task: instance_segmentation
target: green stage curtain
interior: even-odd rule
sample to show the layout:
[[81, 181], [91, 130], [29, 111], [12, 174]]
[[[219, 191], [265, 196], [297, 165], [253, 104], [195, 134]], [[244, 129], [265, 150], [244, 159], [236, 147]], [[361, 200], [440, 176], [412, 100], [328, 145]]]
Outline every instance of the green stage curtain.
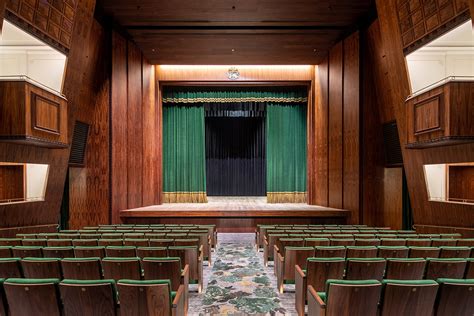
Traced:
[[171, 105], [163, 107], [163, 167], [164, 203], [203, 203], [207, 202], [206, 189], [206, 173], [205, 142], [204, 107], [202, 106], [169, 104]]
[[[187, 87], [186, 89], [180, 88], [168, 89], [163, 92], [163, 103], [232, 103], [255, 102], [292, 103], [302, 103], [307, 102], [307, 90], [299, 88], [285, 89], [269, 89], [253, 90], [256, 88], [243, 88], [241, 87], [237, 89], [207, 88], [197, 87], [199, 88]], [[201, 89], [207, 89], [204, 91]]]
[[266, 145], [267, 153], [267, 199], [268, 203], [306, 203], [306, 181], [307, 165], [306, 148], [307, 144], [306, 127], [306, 106], [299, 104], [268, 104], [266, 117], [267, 137]]

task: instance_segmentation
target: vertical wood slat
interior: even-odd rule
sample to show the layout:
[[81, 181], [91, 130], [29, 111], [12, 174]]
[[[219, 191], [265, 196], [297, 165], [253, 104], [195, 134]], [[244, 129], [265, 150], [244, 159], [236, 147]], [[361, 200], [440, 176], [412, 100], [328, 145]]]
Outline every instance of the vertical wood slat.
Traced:
[[359, 204], [360, 182], [360, 129], [359, 68], [359, 41], [360, 39], [359, 32], [355, 32], [343, 41], [344, 50], [343, 83], [343, 148], [342, 152], [343, 156], [343, 208], [352, 211], [351, 216], [350, 223], [355, 224], [359, 222]]
[[343, 43], [339, 42], [330, 50], [329, 57], [329, 142], [328, 147], [329, 151], [328, 170], [329, 183], [328, 188], [329, 193], [328, 202], [330, 207], [339, 208], [343, 208], [343, 137], [342, 133], [343, 129]]
[[128, 208], [128, 197], [126, 193], [128, 192], [127, 167], [127, 129], [128, 125], [127, 110], [127, 41], [122, 36], [113, 31], [112, 38], [112, 81], [111, 104], [111, 135], [112, 139], [111, 156], [111, 206], [112, 214], [111, 219], [112, 223], [116, 223], [120, 222], [119, 211]]

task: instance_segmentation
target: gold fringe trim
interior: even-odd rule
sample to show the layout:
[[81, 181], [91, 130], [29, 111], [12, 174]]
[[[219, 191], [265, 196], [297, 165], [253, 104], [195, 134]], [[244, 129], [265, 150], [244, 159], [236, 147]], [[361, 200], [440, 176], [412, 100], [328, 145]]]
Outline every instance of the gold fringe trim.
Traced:
[[307, 193], [305, 192], [267, 192], [267, 203], [307, 203]]
[[163, 202], [166, 203], [207, 203], [207, 196], [206, 192], [164, 192], [163, 195]]
[[255, 97], [233, 98], [182, 98], [164, 97], [162, 102], [165, 103], [209, 103], [214, 102], [225, 103], [248, 102], [267, 102], [288, 103], [301, 103], [309, 101], [307, 97], [286, 98], [270, 97]]

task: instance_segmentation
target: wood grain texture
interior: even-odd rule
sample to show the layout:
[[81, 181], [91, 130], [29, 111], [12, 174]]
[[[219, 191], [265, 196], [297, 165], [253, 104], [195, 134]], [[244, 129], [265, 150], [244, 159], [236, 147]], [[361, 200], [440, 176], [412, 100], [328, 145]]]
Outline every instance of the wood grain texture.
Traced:
[[472, 205], [444, 203], [429, 201], [424, 177], [423, 164], [467, 162], [474, 161], [474, 144], [468, 144], [431, 148], [420, 150], [410, 150], [402, 148], [407, 142], [406, 127], [406, 107], [403, 102], [410, 93], [410, 89], [403, 51], [403, 45], [400, 32], [397, 26], [397, 19], [393, 13], [396, 6], [395, 0], [377, 1], [377, 9], [379, 17], [381, 42], [376, 46], [384, 48], [380, 50], [374, 50], [378, 58], [386, 58], [387, 69], [382, 69], [374, 65], [374, 69], [378, 72], [388, 74], [384, 84], [384, 89], [378, 88], [394, 106], [402, 149], [404, 164], [413, 212], [415, 225], [419, 227], [423, 226], [427, 229], [431, 227], [442, 226], [465, 228], [472, 227], [474, 223], [474, 214]]
[[329, 106], [328, 102], [329, 98], [329, 62], [327, 57], [325, 61], [316, 66], [315, 79], [315, 96], [314, 100], [315, 104], [316, 120], [316, 156], [312, 159], [315, 159], [316, 185], [315, 204], [324, 206], [328, 206], [328, 155], [329, 153], [328, 148]]
[[126, 150], [127, 154], [128, 191], [128, 208], [138, 207], [142, 206], [142, 202], [143, 168], [143, 156], [142, 107], [142, 56], [140, 50], [132, 43], [128, 42], [127, 77], [127, 142]]
[[380, 223], [389, 227], [393, 229], [402, 229], [402, 181], [403, 173], [402, 168], [384, 168], [384, 181], [383, 186], [384, 190], [383, 195], [384, 202], [383, 207], [383, 213], [378, 215], [383, 219]]
[[90, 92], [90, 101], [82, 105], [81, 110], [77, 112], [76, 119], [91, 125], [86, 146], [85, 164], [83, 168], [69, 168], [69, 229], [78, 229], [85, 226], [92, 226], [109, 222], [110, 196], [110, 187], [109, 182], [110, 176], [109, 149], [110, 141], [109, 132], [110, 80], [111, 36], [110, 32], [95, 20], [92, 25], [92, 30], [87, 49], [90, 53], [87, 68], [88, 77], [85, 81]]
[[332, 207], [339, 208], [343, 208], [343, 68], [343, 43], [340, 42], [331, 49], [329, 55], [329, 118], [328, 122], [329, 128], [329, 140], [328, 144], [329, 148], [328, 169], [328, 188], [329, 194], [328, 201], [328, 205]]
[[451, 199], [454, 201], [465, 200], [469, 200], [474, 203], [474, 166], [454, 166], [450, 165], [448, 171], [448, 180], [449, 178], [447, 197], [448, 195], [448, 200]]
[[0, 165], [0, 201], [11, 200], [23, 200], [25, 197], [25, 169], [24, 165]]
[[359, 31], [354, 33], [343, 41], [344, 54], [343, 87], [343, 147], [342, 151], [343, 155], [343, 208], [351, 211], [351, 217], [349, 222], [354, 224], [359, 223], [359, 218], [360, 172], [360, 79], [359, 71], [360, 65], [359, 45], [360, 39]]
[[111, 205], [112, 215], [111, 219], [112, 223], [117, 223], [120, 221], [118, 212], [122, 209], [128, 208], [128, 198], [127, 194], [128, 190], [127, 169], [127, 129], [128, 125], [127, 112], [127, 40], [116, 32], [112, 32], [112, 60], [111, 105], [111, 135], [112, 139], [111, 156]]
[[0, 32], [2, 31], [4, 16], [5, 16], [5, 12], [6, 4], [7, 0], [0, 0]]

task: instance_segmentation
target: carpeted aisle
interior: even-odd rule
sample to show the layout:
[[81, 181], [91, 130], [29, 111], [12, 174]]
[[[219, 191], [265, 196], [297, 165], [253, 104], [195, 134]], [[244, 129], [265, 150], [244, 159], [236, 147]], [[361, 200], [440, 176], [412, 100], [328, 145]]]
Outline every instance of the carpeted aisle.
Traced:
[[250, 314], [269, 315], [294, 315], [294, 308], [283, 308], [284, 305], [294, 304], [294, 293], [286, 294], [279, 296], [276, 289], [276, 280], [271, 267], [264, 268], [262, 254], [257, 252], [254, 246], [254, 234], [219, 234], [219, 244], [213, 255], [213, 268], [205, 267], [205, 277], [208, 281], [202, 295], [191, 295], [189, 315], [246, 315]]

